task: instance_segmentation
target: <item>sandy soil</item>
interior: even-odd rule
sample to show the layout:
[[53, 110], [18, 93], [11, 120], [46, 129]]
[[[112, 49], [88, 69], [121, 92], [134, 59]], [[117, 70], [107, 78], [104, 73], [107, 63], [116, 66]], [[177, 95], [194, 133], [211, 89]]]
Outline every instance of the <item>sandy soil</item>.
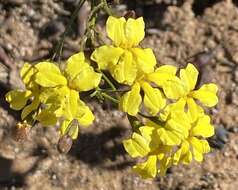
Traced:
[[[28, 140], [22, 143], [15, 142], [12, 138], [12, 132], [19, 118], [19, 114], [10, 110], [3, 97], [8, 89], [15, 86], [22, 86], [16, 73], [24, 61], [36, 62], [40, 60], [51, 56], [51, 51], [59, 36], [64, 30], [74, 6], [73, 1], [67, 0], [62, 1], [44, 0], [35, 1], [23, 0], [11, 0], [7, 1], [0, 1], [0, 155], [0, 189], [21, 189], [34, 190], [38, 189], [51, 190], [71, 189], [84, 190], [184, 190], [237, 190], [238, 182], [238, 84], [238, 6], [230, 1], [206, 0], [202, 2], [198, 0], [156, 1], [142, 2], [123, 1], [120, 5], [114, 6], [115, 11], [120, 13], [127, 9], [134, 9], [138, 15], [143, 15], [147, 24], [146, 37], [142, 44], [143, 47], [152, 47], [156, 55], [159, 64], [170, 64], [183, 67], [189, 61], [196, 63], [202, 71], [201, 82], [216, 82], [219, 86], [219, 103], [211, 112], [216, 129], [216, 135], [210, 140], [210, 144], [214, 147], [213, 151], [205, 157], [205, 161], [201, 165], [194, 163], [189, 166], [173, 167], [164, 178], [159, 177], [153, 180], [142, 180], [130, 171], [134, 161], [127, 156], [121, 144], [122, 140], [130, 135], [131, 131], [125, 115], [116, 110], [110, 105], [101, 106], [94, 100], [90, 101], [90, 105], [97, 118], [94, 124], [89, 129], [82, 129], [79, 139], [74, 144], [70, 152], [66, 155], [59, 153], [57, 149], [58, 134], [55, 128], [46, 128], [38, 126], [32, 129]], [[77, 50], [88, 6], [84, 6], [84, 13], [80, 14], [71, 32], [67, 37], [63, 57], [66, 57]], [[102, 15], [98, 28], [103, 30], [104, 16]]]

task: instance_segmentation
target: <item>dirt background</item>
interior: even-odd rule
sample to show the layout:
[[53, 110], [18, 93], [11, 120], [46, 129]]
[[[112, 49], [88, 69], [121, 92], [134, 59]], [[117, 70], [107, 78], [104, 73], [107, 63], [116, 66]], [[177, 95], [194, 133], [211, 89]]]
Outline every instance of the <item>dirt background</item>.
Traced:
[[[74, 190], [166, 190], [235, 190], [238, 186], [238, 71], [238, 1], [200, 0], [159, 0], [135, 1], [127, 0], [113, 6], [113, 10], [119, 15], [130, 9], [135, 10], [138, 16], [144, 16], [146, 24], [146, 37], [141, 46], [153, 48], [159, 64], [171, 64], [183, 67], [189, 61], [196, 63], [200, 69], [202, 82], [216, 82], [219, 87], [219, 104], [210, 111], [213, 116], [213, 121], [216, 128], [216, 135], [210, 140], [210, 144], [214, 147], [213, 151], [206, 156], [202, 164], [193, 163], [189, 166], [172, 167], [165, 177], [159, 177], [153, 180], [143, 180], [131, 172], [130, 167], [135, 163], [126, 154], [121, 144], [122, 140], [130, 135], [131, 131], [125, 115], [105, 103], [102, 107], [95, 100], [90, 101], [90, 105], [96, 116], [95, 122], [89, 129], [82, 129], [79, 139], [75, 142], [70, 152], [66, 155], [59, 153], [57, 149], [58, 134], [55, 128], [45, 128], [38, 126], [32, 129], [28, 140], [22, 143], [15, 142], [12, 138], [12, 132], [19, 118], [19, 114], [10, 110], [4, 99], [4, 95], [10, 88], [23, 86], [19, 81], [18, 70], [24, 61], [35, 62], [48, 58], [52, 55], [52, 50], [68, 22], [71, 14], [75, 7], [75, 1], [71, 0], [0, 0], [0, 189], [55, 190], [67, 189]], [[83, 33], [89, 5], [83, 7], [66, 40], [64, 48], [63, 59], [79, 49], [80, 37]], [[106, 17], [102, 14], [98, 23], [98, 30], [102, 32]]]

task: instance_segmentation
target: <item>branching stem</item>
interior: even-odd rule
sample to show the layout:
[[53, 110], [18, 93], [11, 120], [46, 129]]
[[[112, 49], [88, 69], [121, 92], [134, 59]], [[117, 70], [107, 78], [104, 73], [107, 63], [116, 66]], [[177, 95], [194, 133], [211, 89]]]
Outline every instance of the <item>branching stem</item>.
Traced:
[[85, 2], [87, 0], [80, 0], [70, 19], [70, 20], [65, 30], [61, 36], [61, 37], [56, 46], [55, 52], [52, 57], [52, 61], [53, 59], [54, 61], [57, 56], [59, 62], [61, 62], [61, 56], [63, 48], [63, 46], [65, 38], [68, 34], [71, 28], [71, 27], [77, 16], [79, 11]]

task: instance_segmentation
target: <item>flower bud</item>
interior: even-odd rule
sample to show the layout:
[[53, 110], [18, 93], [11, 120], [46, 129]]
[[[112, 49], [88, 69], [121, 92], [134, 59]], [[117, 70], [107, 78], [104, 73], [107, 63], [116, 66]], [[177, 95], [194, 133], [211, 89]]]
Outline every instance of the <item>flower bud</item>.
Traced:
[[64, 135], [61, 137], [60, 138], [58, 142], [58, 147], [57, 145], [58, 150], [62, 153], [66, 153], [64, 154], [68, 153], [72, 146], [73, 142], [72, 138], [68, 135]]

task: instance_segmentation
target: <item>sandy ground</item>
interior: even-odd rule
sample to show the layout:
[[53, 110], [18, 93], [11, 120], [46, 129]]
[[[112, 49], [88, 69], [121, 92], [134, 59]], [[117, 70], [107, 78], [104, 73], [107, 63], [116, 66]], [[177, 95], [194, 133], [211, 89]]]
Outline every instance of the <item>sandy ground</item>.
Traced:
[[[202, 73], [201, 82], [216, 82], [219, 87], [219, 103], [211, 112], [216, 130], [216, 136], [209, 140], [214, 148], [212, 152], [205, 157], [205, 161], [200, 165], [194, 162], [189, 166], [181, 166], [170, 169], [165, 177], [159, 177], [153, 180], [144, 180], [132, 173], [130, 169], [134, 161], [127, 156], [121, 143], [123, 139], [130, 135], [131, 129], [124, 115], [108, 104], [101, 106], [94, 100], [90, 101], [90, 105], [97, 118], [94, 124], [89, 129], [82, 129], [79, 139], [74, 144], [70, 152], [66, 155], [59, 153], [57, 149], [58, 134], [55, 128], [46, 128], [39, 126], [33, 128], [28, 140], [22, 143], [15, 142], [12, 138], [12, 132], [20, 114], [10, 110], [3, 97], [9, 87], [21, 86], [17, 73], [19, 68], [24, 61], [36, 62], [51, 56], [52, 49], [66, 25], [74, 8], [74, 2], [69, 0], [65, 1], [41, 0], [37, 1], [11, 0], [4, 2], [0, 0], [0, 119], [0, 189], [21, 189], [34, 190], [38, 189], [51, 190], [72, 189], [83, 190], [174, 190], [237, 190], [238, 182], [238, 84], [238, 6], [230, 1], [195, 0], [161, 1], [152, 1], [148, 3], [127, 1], [113, 7], [119, 13], [127, 9], [134, 9], [138, 15], [144, 15], [147, 27], [147, 35], [141, 46], [153, 48], [157, 58], [158, 64], [170, 64], [183, 67], [189, 60], [199, 65]], [[77, 51], [88, 6], [85, 6], [66, 40], [63, 58]], [[101, 31], [106, 17], [102, 15], [98, 27]], [[200, 53], [206, 51], [205, 55]]]

